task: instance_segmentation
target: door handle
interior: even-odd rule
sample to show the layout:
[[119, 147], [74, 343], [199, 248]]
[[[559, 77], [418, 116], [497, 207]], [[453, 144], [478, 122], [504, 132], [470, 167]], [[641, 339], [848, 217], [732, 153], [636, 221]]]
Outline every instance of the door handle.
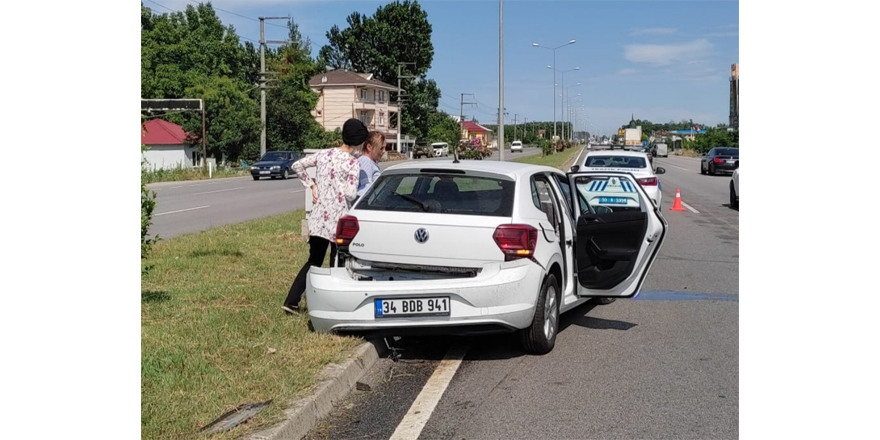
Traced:
[[571, 240], [566, 240], [565, 242], [567, 246], [571, 246], [573, 245], [573, 241]]

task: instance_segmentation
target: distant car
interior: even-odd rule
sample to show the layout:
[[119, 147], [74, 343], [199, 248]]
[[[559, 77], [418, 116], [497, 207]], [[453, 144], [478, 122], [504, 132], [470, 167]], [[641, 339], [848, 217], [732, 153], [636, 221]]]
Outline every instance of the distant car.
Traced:
[[258, 180], [263, 177], [277, 178], [286, 179], [290, 176], [296, 175], [292, 166], [298, 159], [297, 153], [292, 151], [269, 151], [261, 159], [250, 167], [250, 170], [253, 180]]
[[734, 163], [735, 169], [732, 176], [730, 184], [730, 199], [729, 203], [731, 208], [738, 209], [739, 197], [739, 188], [738, 179], [739, 173], [738, 169], [739, 161], [738, 160]]
[[416, 144], [413, 148], [412, 153], [413, 153], [412, 158], [417, 159], [424, 157], [433, 157], [434, 153], [432, 149], [426, 144]]
[[[591, 151], [586, 154], [583, 161], [576, 168], [572, 167], [572, 172], [597, 172], [604, 171], [627, 172], [632, 173], [651, 199], [660, 207], [662, 200], [662, 185], [657, 175], [665, 173], [665, 169], [661, 167], [654, 168], [646, 153], [638, 151], [606, 151]], [[625, 186], [625, 190], [634, 190]]]
[[735, 166], [739, 159], [739, 152], [738, 148], [716, 147], [709, 150], [701, 159], [701, 174], [707, 174], [714, 175], [720, 172], [727, 172], [731, 173], [736, 169]]
[[430, 145], [433, 151], [433, 157], [448, 157], [449, 153], [449, 147], [448, 143], [442, 142], [438, 142]]
[[523, 145], [521, 141], [513, 141], [510, 148], [511, 152], [522, 152], [523, 150]]
[[310, 321], [315, 332], [355, 333], [364, 335], [461, 334], [516, 332], [527, 353], [546, 354], [554, 348], [560, 326], [560, 314], [586, 303], [591, 298], [601, 304], [617, 298], [631, 298], [639, 292], [667, 234], [668, 224], [629, 174], [610, 171], [565, 174], [552, 167], [502, 161], [463, 161], [457, 165], [443, 160], [430, 167], [411, 161], [389, 167], [337, 224], [336, 242], [345, 267], [324, 268], [314, 267], [309, 271], [306, 294]]

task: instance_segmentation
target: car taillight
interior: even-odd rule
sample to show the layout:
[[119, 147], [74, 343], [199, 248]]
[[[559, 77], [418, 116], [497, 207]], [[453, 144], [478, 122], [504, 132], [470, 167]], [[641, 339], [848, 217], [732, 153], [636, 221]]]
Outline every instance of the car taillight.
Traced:
[[648, 178], [644, 178], [638, 179], [639, 184], [643, 186], [656, 186], [658, 181], [656, 177], [652, 177]]
[[716, 163], [721, 164], [719, 163], [724, 163], [724, 159], [723, 159], [716, 157], [714, 159], [713, 157], [713, 162]]
[[339, 246], [348, 246], [359, 231], [359, 224], [357, 218], [353, 216], [347, 215], [340, 218], [337, 224], [336, 237], [336, 244]]
[[533, 256], [535, 251], [538, 233], [537, 229], [529, 225], [521, 224], [505, 224], [497, 227], [493, 235], [493, 239], [505, 255], [505, 261], [509, 261], [521, 258], [528, 258]]

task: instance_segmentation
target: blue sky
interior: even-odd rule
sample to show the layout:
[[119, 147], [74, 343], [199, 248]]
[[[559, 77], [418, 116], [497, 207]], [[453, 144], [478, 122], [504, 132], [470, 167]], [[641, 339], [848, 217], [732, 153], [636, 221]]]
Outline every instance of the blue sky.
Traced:
[[[555, 48], [575, 38], [576, 43], [556, 50], [556, 70], [580, 69], [556, 77], [577, 110], [589, 131], [609, 135], [633, 116], [655, 122], [690, 119], [712, 125], [728, 122], [730, 65], [739, 62], [739, 1], [599, 1], [508, 0], [504, 2], [504, 97], [508, 121], [554, 120], [553, 71], [546, 66], [553, 63], [553, 51], [532, 46], [533, 42]], [[498, 24], [499, 2], [495, 0], [426, 0], [420, 2], [433, 28], [434, 60], [427, 76], [437, 81], [442, 93], [440, 108], [457, 115], [462, 93], [473, 93], [478, 105], [465, 107], [464, 115], [476, 117], [481, 123], [495, 123], [498, 104]], [[315, 43], [313, 55], [327, 42], [325, 34], [335, 23], [345, 29], [347, 16], [354, 10], [369, 15], [388, 1], [281, 0], [215, 0], [213, 4], [223, 22], [232, 25], [243, 39], [259, 40], [259, 16], [290, 16], [299, 24], [301, 32]], [[183, 9], [195, 0], [143, 0], [144, 5], [158, 13]], [[285, 39], [286, 33], [282, 21], [267, 21], [266, 39]], [[561, 120], [561, 97], [556, 97], [556, 119]]]

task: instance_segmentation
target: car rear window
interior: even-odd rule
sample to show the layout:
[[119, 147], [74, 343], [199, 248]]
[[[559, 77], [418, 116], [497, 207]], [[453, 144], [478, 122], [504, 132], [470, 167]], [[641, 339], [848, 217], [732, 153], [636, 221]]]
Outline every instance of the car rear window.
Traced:
[[585, 167], [599, 167], [622, 168], [645, 168], [647, 167], [645, 159], [641, 157], [615, 156], [591, 156], [586, 159]]
[[716, 155], [738, 155], [738, 149], [717, 149], [716, 151]]
[[502, 178], [478, 177], [429, 173], [414, 173], [412, 174], [395, 174], [381, 176], [365, 195], [363, 200], [357, 204], [357, 209], [364, 210], [443, 213], [450, 214], [492, 216], [508, 217], [512, 215], [515, 182]]

